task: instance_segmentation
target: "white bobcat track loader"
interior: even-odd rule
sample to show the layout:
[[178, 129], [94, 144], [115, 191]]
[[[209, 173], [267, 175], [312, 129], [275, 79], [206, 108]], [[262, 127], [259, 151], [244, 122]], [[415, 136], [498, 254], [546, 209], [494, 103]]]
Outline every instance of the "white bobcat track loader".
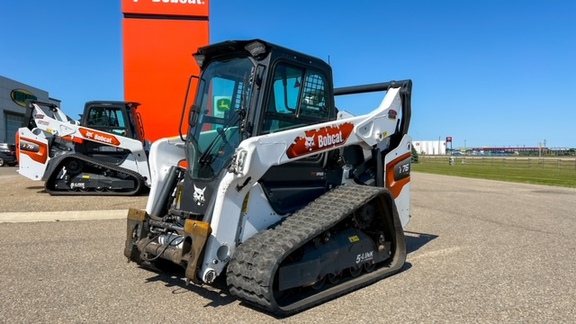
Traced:
[[135, 111], [138, 103], [110, 101], [87, 101], [81, 121], [76, 121], [64, 114], [60, 108], [53, 104], [36, 101], [27, 101], [27, 125], [18, 130], [17, 136], [20, 174], [34, 180], [44, 180], [46, 191], [52, 195], [133, 195], [150, 186], [150, 179], [146, 148], [148, 145], [144, 139], [142, 127]]
[[[186, 136], [162, 139], [152, 145], [150, 155], [152, 184], [146, 210], [131, 209], [128, 214], [125, 256], [140, 265], [158, 269], [175, 264], [181, 266], [187, 279], [198, 284], [211, 284], [220, 276], [225, 276], [230, 293], [247, 302], [279, 316], [290, 315], [369, 284], [400, 271], [405, 262], [406, 252], [403, 230], [410, 218], [410, 187], [411, 141], [408, 131], [411, 114], [411, 80], [333, 89], [331, 66], [316, 58], [259, 40], [223, 42], [202, 48], [194, 55], [201, 69], [195, 98], [189, 108], [188, 123], [190, 127]], [[355, 117], [336, 110], [334, 96], [386, 90], [386, 95], [378, 108], [366, 115]]]

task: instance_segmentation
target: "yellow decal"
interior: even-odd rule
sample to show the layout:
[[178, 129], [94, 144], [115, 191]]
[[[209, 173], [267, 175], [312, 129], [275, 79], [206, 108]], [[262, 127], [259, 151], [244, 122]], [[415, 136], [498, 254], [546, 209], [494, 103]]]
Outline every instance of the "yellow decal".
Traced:
[[353, 236], [352, 236], [348, 238], [351, 243], [354, 243], [360, 241], [359, 237], [355, 235]]
[[248, 193], [245, 198], [242, 205], [242, 213], [246, 214], [248, 210], [247, 206], [248, 204], [250, 194]]
[[176, 208], [179, 209], [180, 209], [180, 206], [182, 194], [182, 189], [179, 185], [177, 189], [176, 202]]
[[83, 174], [82, 177], [84, 179], [90, 179], [90, 175], [88, 174]]

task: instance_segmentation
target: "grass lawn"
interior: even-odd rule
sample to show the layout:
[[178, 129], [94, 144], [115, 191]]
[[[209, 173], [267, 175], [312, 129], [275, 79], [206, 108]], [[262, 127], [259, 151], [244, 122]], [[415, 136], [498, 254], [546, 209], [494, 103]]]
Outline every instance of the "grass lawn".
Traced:
[[473, 159], [467, 158], [465, 164], [462, 163], [462, 159], [458, 158], [452, 166], [448, 162], [448, 157], [438, 158], [420, 159], [419, 163], [412, 163], [412, 171], [447, 175], [486, 179], [525, 183], [567, 187], [576, 188], [576, 169], [574, 160], [568, 161], [534, 159], [530, 161], [529, 160], [497, 159], [490, 160], [484, 159]]

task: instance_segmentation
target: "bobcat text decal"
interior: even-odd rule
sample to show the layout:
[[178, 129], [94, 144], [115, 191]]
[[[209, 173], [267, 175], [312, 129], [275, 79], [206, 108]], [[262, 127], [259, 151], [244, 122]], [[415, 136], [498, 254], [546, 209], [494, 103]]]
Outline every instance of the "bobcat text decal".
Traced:
[[204, 1], [200, 0], [152, 0], [153, 3], [164, 3], [183, 4], [191, 4], [204, 5], [205, 3]]
[[118, 146], [120, 143], [117, 138], [112, 135], [105, 133], [92, 130], [89, 130], [84, 128], [80, 128], [80, 132], [86, 139], [90, 139], [95, 141], [112, 145]]
[[354, 127], [353, 123], [346, 123], [333, 127], [326, 127], [319, 129], [307, 131], [304, 136], [297, 137], [288, 149], [286, 153], [289, 158], [292, 158], [305, 155], [335, 147], [342, 145], [346, 142]]
[[208, 17], [209, 13], [209, 4], [210, 0], [122, 0], [122, 7], [124, 14], [128, 13], [137, 14], [166, 15], [174, 15], [202, 17]]

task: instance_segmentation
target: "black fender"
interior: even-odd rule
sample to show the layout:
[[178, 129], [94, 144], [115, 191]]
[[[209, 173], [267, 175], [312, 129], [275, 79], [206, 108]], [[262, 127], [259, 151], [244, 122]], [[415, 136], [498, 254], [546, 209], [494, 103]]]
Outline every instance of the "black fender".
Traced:
[[65, 158], [70, 157], [70, 154], [63, 154], [65, 155], [60, 155], [50, 159], [48, 162], [41, 180], [46, 182], [51, 176], [52, 174], [58, 170], [58, 167]]

